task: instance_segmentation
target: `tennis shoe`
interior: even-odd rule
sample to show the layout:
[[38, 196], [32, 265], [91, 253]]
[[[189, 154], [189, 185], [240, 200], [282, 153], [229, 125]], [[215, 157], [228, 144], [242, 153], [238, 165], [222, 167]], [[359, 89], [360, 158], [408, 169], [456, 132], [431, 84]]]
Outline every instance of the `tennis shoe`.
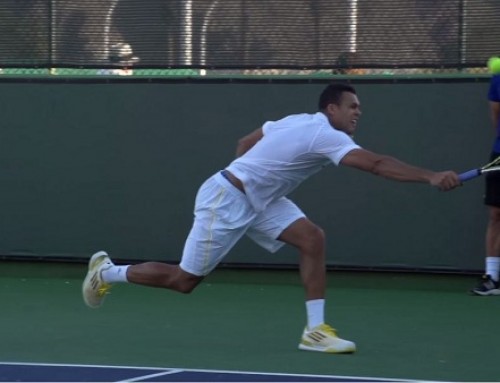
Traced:
[[304, 330], [301, 341], [298, 347], [301, 350], [331, 353], [352, 353], [356, 351], [356, 347], [355, 343], [338, 337], [335, 329], [326, 324], [322, 324], [310, 330], [306, 327]]
[[101, 306], [105, 297], [109, 292], [112, 285], [103, 281], [102, 276], [102, 272], [114, 266], [107, 253], [103, 251], [99, 251], [93, 255], [90, 259], [88, 267], [88, 271], [82, 286], [83, 299], [86, 305], [92, 308], [97, 308]]
[[494, 281], [491, 277], [490, 275], [484, 275], [481, 280], [479, 284], [473, 289], [471, 291], [473, 294], [482, 296], [499, 295], [500, 295], [500, 282]]

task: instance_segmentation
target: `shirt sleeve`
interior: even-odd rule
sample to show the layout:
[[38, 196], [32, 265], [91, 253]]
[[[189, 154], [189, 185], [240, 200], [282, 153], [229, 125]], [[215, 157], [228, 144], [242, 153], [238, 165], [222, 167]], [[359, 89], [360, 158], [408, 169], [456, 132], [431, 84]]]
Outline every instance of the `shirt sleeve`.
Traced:
[[262, 131], [264, 135], [268, 134], [274, 124], [274, 121], [266, 121], [262, 126]]
[[361, 147], [353, 141], [353, 139], [345, 133], [331, 128], [326, 129], [322, 129], [319, 133], [314, 141], [312, 150], [317, 153], [323, 155], [331, 160], [336, 165], [338, 165], [344, 156], [351, 151], [355, 149], [360, 149]]
[[488, 100], [491, 101], [496, 102], [500, 102], [500, 75], [496, 75], [491, 78], [488, 94]]

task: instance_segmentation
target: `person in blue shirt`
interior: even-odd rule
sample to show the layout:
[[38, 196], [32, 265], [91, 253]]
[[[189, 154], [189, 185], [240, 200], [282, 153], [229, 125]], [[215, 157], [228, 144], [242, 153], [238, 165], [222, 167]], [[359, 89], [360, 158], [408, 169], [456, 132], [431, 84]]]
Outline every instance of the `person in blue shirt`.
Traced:
[[[485, 189], [484, 202], [489, 210], [489, 216], [486, 233], [486, 246], [485, 273], [477, 287], [473, 288], [472, 293], [483, 296], [500, 295], [500, 277], [499, 273], [500, 267], [500, 174], [493, 172], [486, 175], [485, 182]], [[500, 156], [500, 75], [494, 75], [491, 79], [488, 94], [489, 106], [491, 119], [495, 130], [495, 138], [490, 158], [491, 161]]]

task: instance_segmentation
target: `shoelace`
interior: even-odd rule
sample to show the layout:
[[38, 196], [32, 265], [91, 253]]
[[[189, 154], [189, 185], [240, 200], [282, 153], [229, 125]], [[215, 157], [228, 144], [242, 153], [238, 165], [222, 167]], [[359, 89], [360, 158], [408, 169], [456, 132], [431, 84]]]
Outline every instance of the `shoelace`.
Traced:
[[[108, 283], [102, 282], [101, 286], [98, 288], [97, 293], [98, 297], [103, 297], [104, 295], [109, 294], [109, 290], [111, 289], [112, 285]], [[106, 261], [97, 267], [101, 269], [99, 272], [100, 276], [101, 281], [102, 279], [102, 271], [103, 271], [107, 269], [113, 265], [110, 261]]]
[[481, 281], [480, 285], [477, 287], [479, 288], [494, 289], [498, 287], [499, 283], [494, 281], [489, 275], [483, 275]]
[[97, 291], [97, 295], [100, 297], [105, 296], [103, 295], [109, 294], [109, 290], [111, 289], [112, 285], [107, 283], [103, 283], [99, 289]]
[[322, 326], [321, 330], [330, 335], [337, 337], [337, 334], [335, 329], [330, 326], [325, 324], [325, 325]]

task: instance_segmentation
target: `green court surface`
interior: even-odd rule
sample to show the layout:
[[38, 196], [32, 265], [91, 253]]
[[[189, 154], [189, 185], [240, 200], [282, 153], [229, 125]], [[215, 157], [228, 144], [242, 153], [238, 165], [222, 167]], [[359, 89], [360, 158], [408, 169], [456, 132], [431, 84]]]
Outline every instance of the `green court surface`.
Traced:
[[0, 297], [2, 304], [2, 325], [0, 329], [0, 361], [162, 367], [392, 378], [443, 381], [500, 381], [500, 369], [498, 361], [500, 297], [474, 297], [467, 292], [476, 282], [476, 277], [469, 276], [335, 271], [329, 273], [327, 320], [339, 330], [340, 335], [357, 343], [358, 352], [351, 355], [332, 355], [299, 351], [297, 346], [305, 321], [303, 294], [297, 271], [218, 269], [190, 295], [183, 295], [169, 291], [122, 284], [114, 287], [104, 306], [97, 310], [87, 309], [81, 298], [81, 285], [87, 265], [71, 263], [15, 262], [1, 261], [0, 266]]

